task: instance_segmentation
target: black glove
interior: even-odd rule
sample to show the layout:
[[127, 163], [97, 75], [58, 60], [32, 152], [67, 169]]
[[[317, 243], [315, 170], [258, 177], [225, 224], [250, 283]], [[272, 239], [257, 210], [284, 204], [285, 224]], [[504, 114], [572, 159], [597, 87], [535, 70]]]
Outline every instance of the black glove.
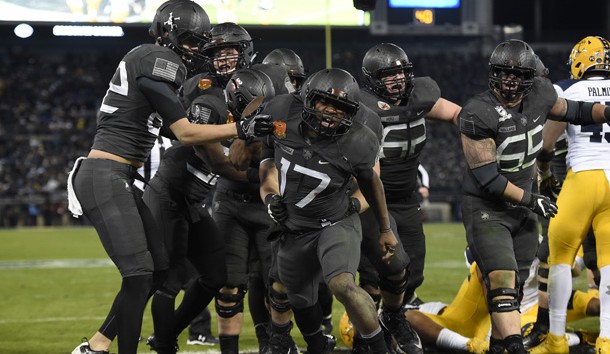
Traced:
[[546, 196], [538, 194], [532, 193], [525, 191], [524, 195], [520, 204], [528, 208], [537, 214], [544, 217], [548, 219], [554, 217], [558, 210], [557, 205]]
[[275, 222], [279, 224], [283, 224], [283, 222], [287, 220], [288, 216], [286, 208], [279, 195], [275, 194], [270, 194], [265, 197], [265, 204], [267, 205], [268, 213]]
[[351, 197], [350, 200], [349, 212], [352, 213], [360, 213], [361, 208], [361, 204], [359, 200], [360, 199], [354, 198], [356, 197]]
[[274, 125], [271, 120], [269, 115], [262, 115], [258, 114], [249, 118], [242, 119], [236, 123], [237, 132], [239, 139], [247, 140], [255, 136], [260, 137], [268, 135], [274, 132]]
[[562, 186], [561, 184], [555, 177], [552, 173], [548, 173], [547, 175], [539, 174], [539, 190], [542, 195], [549, 197], [552, 201], [556, 201]]

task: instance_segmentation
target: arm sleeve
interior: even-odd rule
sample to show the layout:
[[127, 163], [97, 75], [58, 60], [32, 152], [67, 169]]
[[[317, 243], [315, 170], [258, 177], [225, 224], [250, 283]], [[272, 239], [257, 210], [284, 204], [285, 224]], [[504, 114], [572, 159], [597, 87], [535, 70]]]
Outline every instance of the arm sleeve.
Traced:
[[174, 91], [172, 87], [169, 83], [157, 81], [146, 77], [141, 77], [137, 79], [138, 87], [143, 94], [148, 100], [156, 112], [163, 118], [164, 124], [168, 126], [178, 120], [187, 116], [186, 112]]

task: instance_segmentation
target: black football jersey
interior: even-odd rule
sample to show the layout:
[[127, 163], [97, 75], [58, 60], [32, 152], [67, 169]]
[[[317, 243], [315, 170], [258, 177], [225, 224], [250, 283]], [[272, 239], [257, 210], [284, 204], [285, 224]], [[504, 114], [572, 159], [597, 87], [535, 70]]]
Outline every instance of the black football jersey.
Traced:
[[179, 96], [185, 108], [186, 107], [190, 107], [192, 102], [198, 97], [202, 95], [213, 95], [224, 101], [226, 101], [224, 93], [224, 88], [215, 77], [207, 73], [201, 73], [196, 75], [195, 75], [184, 82], [183, 86], [179, 89]]
[[428, 77], [420, 77], [413, 80], [414, 88], [406, 104], [396, 106], [368, 90], [361, 90], [361, 102], [378, 114], [383, 125], [383, 131], [380, 155], [381, 177], [387, 197], [393, 199], [408, 197], [417, 188], [417, 171], [419, 163], [419, 157], [426, 142], [426, 128], [424, 116], [429, 112], [440, 97], [440, 89], [434, 80]]
[[[193, 147], [183, 145], [178, 142], [174, 142], [174, 146], [166, 151], [160, 165], [155, 178], [161, 178], [170, 186], [170, 190], [185, 195], [188, 201], [192, 203], [201, 202], [216, 183], [219, 177], [211, 171], [207, 164], [203, 160], [197, 156]], [[225, 103], [216, 97], [209, 95], [204, 95], [195, 99], [192, 104], [188, 109], [190, 119], [192, 123], [199, 124], [225, 124], [227, 108]]]
[[[496, 146], [498, 171], [514, 184], [527, 191], [531, 190], [534, 172], [533, 170], [536, 156], [542, 147], [542, 129], [547, 115], [557, 100], [557, 95], [550, 81], [546, 79], [536, 78], [532, 90], [523, 100], [521, 104], [510, 108], [503, 106], [491, 91], [484, 92], [474, 97], [468, 101], [459, 114], [459, 131], [474, 140], [489, 138], [494, 139]], [[498, 198], [486, 194], [476, 180], [468, 168], [463, 181], [464, 193], [491, 199]]]
[[134, 48], [124, 56], [110, 82], [110, 86], [102, 102], [97, 120], [97, 130], [92, 148], [111, 153], [130, 160], [145, 161], [157, 138], [162, 122], [157, 114], [152, 114], [154, 110], [147, 99], [138, 88], [137, 79], [141, 77], [145, 77], [169, 83], [177, 90], [182, 84], [186, 76], [186, 69], [178, 55], [168, 48], [151, 44], [146, 44]]
[[263, 153], [263, 158], [273, 158], [279, 174], [280, 193], [288, 211], [288, 219], [284, 224], [289, 230], [301, 231], [321, 228], [343, 219], [348, 213], [349, 201], [347, 189], [352, 176], [357, 176], [364, 172], [369, 173], [375, 163], [380, 143], [372, 130], [357, 122], [353, 123], [348, 133], [342, 136], [309, 138], [302, 136], [302, 117], [303, 103], [297, 95], [282, 95], [276, 97], [265, 105], [263, 113], [271, 116], [276, 125], [276, 131], [266, 141], [266, 147]]

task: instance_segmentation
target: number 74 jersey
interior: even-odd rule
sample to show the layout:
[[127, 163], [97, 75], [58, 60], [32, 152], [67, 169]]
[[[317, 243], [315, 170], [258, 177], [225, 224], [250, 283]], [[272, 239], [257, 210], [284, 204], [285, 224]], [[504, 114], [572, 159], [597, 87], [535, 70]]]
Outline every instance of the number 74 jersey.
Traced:
[[[568, 124], [567, 128], [568, 142], [567, 166], [575, 172], [587, 170], [599, 169], [610, 170], [610, 125], [606, 123], [586, 126], [581, 126]], [[563, 80], [556, 83], [555, 88], [559, 96], [570, 100], [594, 102], [610, 105], [610, 79], [606, 79], [594, 78], [596, 79], [578, 80]]]

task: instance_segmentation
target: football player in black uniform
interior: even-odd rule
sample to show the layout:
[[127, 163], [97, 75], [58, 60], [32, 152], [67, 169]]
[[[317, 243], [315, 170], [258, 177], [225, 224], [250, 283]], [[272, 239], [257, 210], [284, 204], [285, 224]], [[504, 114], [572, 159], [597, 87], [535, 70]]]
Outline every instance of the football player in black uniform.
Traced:
[[469, 100], [459, 114], [459, 126], [463, 148], [468, 165], [463, 182], [462, 212], [469, 247], [483, 274], [487, 291], [488, 305], [492, 321], [492, 333], [489, 353], [526, 353], [520, 332], [519, 307], [520, 288], [528, 275], [529, 268], [538, 248], [538, 235], [537, 214], [549, 218], [555, 215], [558, 207], [547, 197], [531, 192], [535, 159], [542, 146], [542, 127], [546, 117], [579, 125], [586, 125], [607, 122], [610, 117], [610, 108], [600, 104], [568, 100], [559, 97], [549, 80], [535, 76], [536, 66], [535, 54], [527, 43], [517, 40], [509, 40], [498, 45], [490, 56], [489, 89]]
[[[361, 215], [363, 227], [363, 252], [375, 267], [380, 276], [379, 285], [384, 304], [380, 319], [382, 324], [397, 340], [402, 350], [408, 353], [422, 353], [421, 343], [415, 331], [411, 329], [401, 310], [403, 302], [408, 302], [415, 297], [415, 290], [423, 281], [423, 272], [425, 256], [425, 237], [423, 231], [421, 211], [418, 192], [418, 178], [419, 156], [426, 142], [425, 118], [457, 123], [457, 117], [460, 107], [440, 96], [440, 89], [434, 80], [428, 77], [414, 78], [412, 64], [403, 49], [391, 43], [381, 43], [368, 50], [363, 59], [362, 68], [367, 88], [361, 91], [361, 102], [376, 112], [380, 117], [384, 130], [381, 144], [380, 163], [380, 177], [383, 182], [389, 211], [396, 221], [398, 233], [402, 246], [408, 255], [409, 271], [406, 271], [406, 263], [395, 262], [388, 267], [378, 260], [383, 256], [370, 245], [375, 243], [375, 229], [374, 218], [367, 212]], [[376, 281], [361, 276], [361, 284], [376, 285]]]
[[286, 286], [297, 324], [308, 345], [308, 352], [314, 354], [331, 352], [336, 343], [335, 338], [322, 334], [320, 308], [316, 306], [319, 282], [323, 279], [336, 297], [345, 307], [352, 321], [369, 343], [374, 353], [388, 353], [372, 299], [354, 283], [360, 254], [361, 230], [357, 214], [350, 207], [350, 198], [347, 192], [352, 177], [356, 177], [361, 190], [377, 216], [380, 227], [378, 248], [384, 249], [386, 261], [391, 259], [398, 243], [391, 229], [381, 181], [373, 170], [380, 142], [371, 130], [353, 120], [359, 108], [359, 88], [354, 78], [342, 69], [325, 69], [313, 75], [306, 83], [299, 95], [281, 95], [267, 103], [261, 114], [270, 114], [276, 126], [273, 139], [267, 140], [261, 163], [261, 184], [260, 193], [271, 215], [282, 227], [277, 258], [277, 268], [280, 280]]
[[[271, 259], [271, 248], [265, 237], [266, 231], [273, 223], [259, 197], [258, 158], [246, 168], [247, 181], [226, 176], [219, 178], [214, 196], [213, 217], [217, 224], [226, 243], [226, 263], [228, 275], [227, 281], [216, 297], [216, 311], [218, 315], [219, 336], [222, 353], [237, 354], [239, 350], [239, 336], [243, 322], [244, 300], [249, 282], [263, 280], [265, 290], [268, 284], [268, 275]], [[247, 105], [257, 97], [273, 97], [275, 93], [272, 81], [265, 73], [251, 69], [240, 69], [233, 75], [226, 86], [227, 104], [232, 118], [240, 122]], [[268, 338], [266, 332], [269, 316], [264, 302], [256, 304], [249, 302], [260, 349], [264, 350]], [[260, 276], [256, 277], [249, 276], [251, 252], [257, 252]], [[235, 141], [223, 141], [222, 145], [233, 150]], [[250, 153], [256, 143], [251, 141], [244, 148]], [[221, 150], [217, 153], [222, 154]]]
[[211, 94], [216, 95], [220, 98], [224, 98], [223, 91], [227, 84], [230, 78], [237, 70], [250, 67], [254, 54], [254, 49], [251, 37], [247, 31], [241, 26], [231, 22], [214, 25], [210, 31], [209, 40], [201, 49], [201, 53], [206, 57], [207, 66], [205, 72], [197, 74], [185, 82], [180, 91], [180, 95], [186, 107], [189, 107], [193, 100], [203, 94]]
[[286, 48], [278, 48], [270, 52], [263, 60], [262, 64], [269, 64], [278, 65], [284, 67], [288, 75], [295, 90], [299, 91], [306, 78], [305, 68], [301, 59], [293, 50]]
[[203, 44], [210, 26], [208, 16], [200, 6], [191, 1], [171, 0], [159, 6], [149, 32], [156, 40], [156, 44], [143, 44], [130, 51], [120, 63], [101, 104], [94, 143], [86, 159], [79, 159], [69, 177], [69, 205], [74, 214], [85, 214], [94, 226], [107, 253], [122, 274], [122, 285], [105, 322], [90, 342], [83, 343], [75, 349], [74, 353], [105, 353], [116, 332], [119, 338], [118, 347], [121, 354], [136, 353], [144, 308], [153, 285], [153, 270], [159, 275], [168, 267], [166, 251], [154, 244], [162, 244], [157, 226], [148, 209], [134, 191], [133, 184], [137, 168], [143, 165], [163, 125], [184, 144], [197, 144], [239, 136], [244, 139], [271, 127], [269, 122], [252, 120], [233, 124], [210, 126], [191, 124], [175, 92], [187, 76], [187, 67], [196, 68], [201, 61], [197, 51]]

